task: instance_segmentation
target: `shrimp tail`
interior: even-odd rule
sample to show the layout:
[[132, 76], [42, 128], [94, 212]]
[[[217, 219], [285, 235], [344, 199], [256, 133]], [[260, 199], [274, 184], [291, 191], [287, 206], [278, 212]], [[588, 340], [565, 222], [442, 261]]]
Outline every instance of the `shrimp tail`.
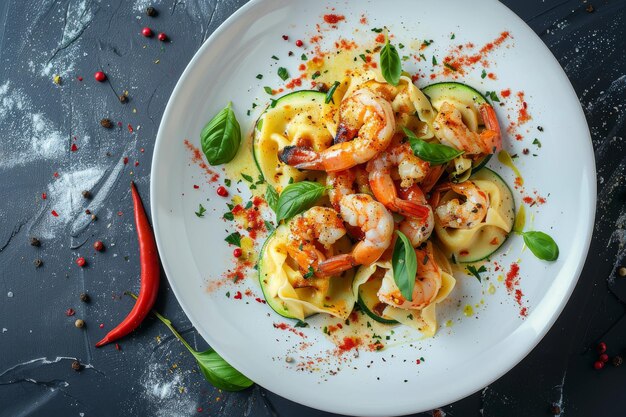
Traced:
[[484, 149], [490, 154], [498, 152], [502, 149], [502, 142], [499, 123], [495, 111], [491, 105], [487, 104], [482, 104], [479, 109], [480, 114], [485, 124], [486, 128], [480, 135], [483, 141], [488, 149]]
[[340, 254], [327, 259], [319, 263], [316, 271], [316, 275], [322, 277], [335, 276], [358, 265], [353, 255], [349, 254]]
[[278, 153], [278, 157], [281, 162], [299, 169], [323, 170], [324, 166], [323, 161], [318, 153], [311, 149], [306, 147], [294, 146], [286, 146]]
[[402, 215], [411, 217], [419, 219], [425, 219], [430, 215], [430, 210], [427, 205], [419, 204], [413, 201], [408, 200], [404, 200], [397, 198], [393, 203], [393, 209]]
[[349, 128], [343, 124], [339, 124], [335, 138], [333, 144], [337, 144], [350, 141], [354, 139], [358, 135], [358, 130]]

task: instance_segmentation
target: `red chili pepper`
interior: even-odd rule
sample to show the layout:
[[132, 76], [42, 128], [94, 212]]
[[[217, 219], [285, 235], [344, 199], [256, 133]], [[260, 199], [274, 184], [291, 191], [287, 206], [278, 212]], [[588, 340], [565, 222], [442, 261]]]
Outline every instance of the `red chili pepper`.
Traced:
[[158, 253], [155, 238], [140, 198], [133, 182], [131, 182], [131, 192], [133, 200], [135, 224], [137, 232], [139, 247], [141, 268], [140, 289], [138, 298], [133, 308], [126, 318], [100, 341], [95, 346], [100, 347], [123, 337], [135, 330], [150, 312], [156, 300], [158, 292], [160, 280], [160, 271]]

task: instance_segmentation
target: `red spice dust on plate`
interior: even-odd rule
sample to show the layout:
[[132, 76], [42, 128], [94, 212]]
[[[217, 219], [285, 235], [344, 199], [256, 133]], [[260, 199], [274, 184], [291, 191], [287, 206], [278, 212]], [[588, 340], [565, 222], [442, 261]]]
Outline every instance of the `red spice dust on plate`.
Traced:
[[523, 299], [524, 295], [520, 287], [520, 277], [519, 273], [520, 269], [518, 263], [512, 263], [509, 270], [506, 274], [505, 285], [508, 293], [514, 296], [515, 302], [519, 305], [520, 309], [519, 313], [520, 317], [526, 317], [528, 314], [528, 308], [523, 306]]
[[204, 172], [207, 176], [209, 182], [214, 182], [218, 181], [220, 177], [218, 173], [209, 168], [207, 164], [204, 161], [204, 157], [202, 151], [195, 146], [187, 139], [185, 139], [184, 143], [187, 148], [192, 154], [191, 158], [191, 162], [197, 164]]

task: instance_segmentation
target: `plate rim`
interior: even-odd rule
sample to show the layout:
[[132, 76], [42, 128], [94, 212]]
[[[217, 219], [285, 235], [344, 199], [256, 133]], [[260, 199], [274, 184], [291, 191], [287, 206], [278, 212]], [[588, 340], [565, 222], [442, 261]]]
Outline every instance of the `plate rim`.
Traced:
[[[572, 97], [576, 99], [579, 116], [586, 127], [585, 131], [580, 134], [585, 135], [589, 158], [586, 162], [590, 172], [582, 178], [587, 181], [589, 197], [588, 206], [584, 208], [590, 213], [583, 244], [581, 257], [573, 272], [574, 278], [570, 282], [549, 320], [545, 320], [533, 341], [506, 362], [508, 366], [501, 366], [497, 372], [491, 372], [488, 377], [477, 375], [470, 387], [450, 397], [450, 404], [466, 397], [489, 385], [509, 372], [523, 360], [543, 339], [561, 315], [577, 285], [589, 254], [595, 223], [597, 200], [597, 172], [591, 136], [584, 112], [569, 78], [556, 58], [547, 46], [525, 21], [508, 7], [496, 0], [484, 0], [499, 7], [528, 32], [528, 34], [541, 44], [543, 49], [560, 71], [559, 74], [564, 80]], [[164, 238], [159, 231], [161, 222], [152, 209], [157, 206], [157, 183], [153, 180], [159, 164], [159, 151], [166, 140], [163, 126], [166, 125], [187, 78], [196, 64], [221, 34], [229, 29], [230, 25], [251, 9], [263, 3], [269, 3], [273, 0], [252, 0], [243, 5], [227, 18], [201, 45], [185, 68], [171, 93], [160, 122], [153, 153], [150, 177], [150, 206], [153, 227], [159, 254], [165, 246]], [[263, 387], [280, 396], [306, 406], [332, 413], [344, 413], [350, 415], [403, 415], [420, 412], [421, 408], [398, 407], [392, 411], [365, 413], [361, 410], [346, 408], [327, 407], [313, 398], [308, 399], [288, 397], [280, 391], [276, 391]], [[190, 309], [180, 298], [181, 291], [172, 276], [171, 270], [161, 254], [161, 263], [171, 288], [183, 311], [200, 336], [208, 342], [212, 338], [202, 332], [197, 320], [189, 313]], [[215, 350], [231, 364], [241, 362], [228, 353]], [[519, 328], [506, 336], [505, 340], [518, 332]], [[446, 404], [434, 405], [441, 406]]]

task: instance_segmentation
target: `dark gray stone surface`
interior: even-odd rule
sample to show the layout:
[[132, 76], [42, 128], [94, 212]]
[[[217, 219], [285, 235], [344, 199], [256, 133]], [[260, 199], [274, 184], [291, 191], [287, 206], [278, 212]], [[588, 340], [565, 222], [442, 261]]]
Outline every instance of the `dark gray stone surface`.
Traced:
[[[92, 345], [105, 332], [123, 317], [132, 304], [120, 291], [136, 287], [139, 268], [128, 181], [134, 179], [147, 203], [151, 156], [160, 118], [178, 77], [199, 46], [245, 0], [155, 0], [160, 16], [149, 21], [150, 26], [171, 36], [167, 45], [137, 35], [147, 20], [143, 11], [149, 0], [1, 0], [0, 11], [0, 416], [178, 416], [201, 415], [240, 416], [319, 416], [328, 414], [302, 407], [257, 387], [237, 394], [218, 393], [201, 378], [185, 349], [152, 319], [114, 348], [95, 350]], [[626, 162], [624, 137], [626, 133], [626, 1], [536, 0], [504, 0], [539, 34], [563, 66], [577, 92], [591, 129], [598, 171], [598, 204], [595, 234], [582, 277], [566, 309], [544, 340], [516, 368], [482, 391], [442, 409], [450, 416], [546, 416], [553, 401], [560, 404], [564, 416], [608, 416], [625, 415], [626, 367], [593, 371], [594, 344], [605, 339], [613, 356], [626, 347], [626, 321], [620, 295], [626, 293], [626, 283], [617, 278], [617, 268], [626, 263]], [[173, 320], [195, 346], [206, 347], [188, 321], [164, 280], [157, 308]], [[95, 84], [92, 73], [101, 68], [109, 75], [109, 83]], [[122, 124], [107, 132], [98, 123], [104, 116]], [[105, 241], [106, 251], [96, 254], [91, 245], [98, 239]], [[78, 373], [70, 368], [75, 357], [88, 366]], [[35, 235], [43, 239], [40, 249], [29, 245], [29, 237]], [[88, 267], [80, 269], [73, 261], [80, 256], [87, 257]], [[74, 328], [74, 319], [82, 318], [88, 324], [84, 330]], [[92, 296], [89, 304], [80, 303], [79, 294], [86, 291]], [[128, 90], [130, 101], [121, 105], [117, 96]], [[93, 199], [83, 200], [80, 190], [92, 189]], [[94, 222], [83, 210], [91, 209], [98, 218]], [[61, 75], [61, 85], [53, 84], [53, 75]], [[43, 266], [35, 269], [33, 260], [43, 259]], [[69, 307], [77, 312], [71, 318], [65, 315]]]

